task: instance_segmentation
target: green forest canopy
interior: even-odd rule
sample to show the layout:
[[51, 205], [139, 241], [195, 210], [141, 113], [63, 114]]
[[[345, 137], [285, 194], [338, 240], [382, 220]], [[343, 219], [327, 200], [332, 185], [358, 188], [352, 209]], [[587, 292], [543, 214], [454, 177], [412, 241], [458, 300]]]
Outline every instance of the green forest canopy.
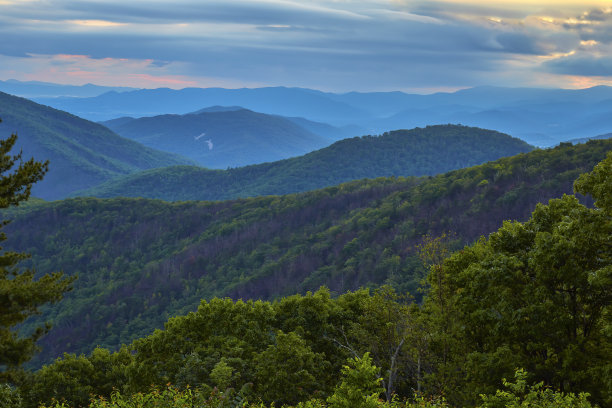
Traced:
[[191, 166], [178, 166], [148, 170], [117, 178], [90, 189], [75, 193], [74, 196], [119, 197], [134, 197], [155, 198], [173, 201], [182, 200], [221, 200], [263, 195], [276, 195], [308, 191], [364, 178], [435, 175], [530, 151], [533, 147], [516, 138], [494, 131], [457, 125], [440, 125], [414, 129], [392, 131], [379, 136], [366, 136], [347, 139], [335, 143], [330, 146], [299, 157], [251, 166], [214, 170]]
[[[609, 357], [612, 353], [612, 249], [609, 238], [612, 234], [612, 152], [591, 172], [581, 176], [575, 184], [576, 192], [594, 197], [596, 208], [586, 207], [571, 195], [537, 205], [527, 222], [507, 222], [495, 232], [432, 266], [427, 277], [428, 289], [423, 303], [417, 304], [401, 297], [388, 285], [373, 291], [364, 289], [332, 297], [327, 289], [286, 297], [273, 302], [221, 299], [203, 300], [195, 312], [169, 319], [164, 328], [113, 353], [98, 347], [88, 356], [67, 355], [33, 374], [20, 388], [26, 408], [55, 397], [74, 405], [87, 405], [91, 395], [109, 396], [115, 386], [119, 391], [112, 400], [171, 383], [183, 391], [189, 385], [207, 396], [213, 386], [218, 387], [205, 404], [230, 404], [261, 400], [265, 406], [287, 404], [309, 407], [346, 407], [447, 406], [437, 398], [443, 395], [451, 406], [512, 407], [590, 407], [587, 398], [603, 407], [612, 404], [612, 380]], [[421, 390], [429, 399], [406, 404], [396, 401], [412, 397], [415, 389]], [[149, 395], [154, 399], [184, 395], [173, 388]], [[501, 379], [515, 376], [516, 382], [504, 381], [508, 391], [499, 391]], [[430, 247], [439, 250], [450, 243], [441, 241]], [[564, 393], [588, 391], [580, 396]], [[387, 403], [377, 401], [385, 395]]]
[[201, 299], [229, 296], [236, 299], [273, 299], [326, 286], [336, 293], [388, 283], [402, 293], [407, 291], [420, 298], [417, 288], [425, 272], [413, 249], [423, 235], [454, 231], [459, 242], [468, 243], [497, 229], [504, 219], [526, 220], [536, 203], [571, 192], [573, 180], [581, 173], [588, 171], [611, 150], [612, 141], [596, 141], [586, 144], [532, 152], [428, 178], [386, 178], [358, 181], [308, 193], [220, 202], [167, 202], [139, 199], [79, 199], [31, 205], [6, 215], [16, 220], [7, 227], [12, 248], [33, 253], [32, 262], [41, 273], [62, 269], [67, 275], [78, 275], [74, 289], [61, 304], [45, 310], [44, 314], [28, 323], [32, 325], [49, 320], [54, 322], [54, 327], [41, 343], [44, 350], [35, 364], [49, 361], [65, 352], [87, 352], [97, 345], [114, 349], [139, 337], [145, 336], [172, 316], [193, 311]]

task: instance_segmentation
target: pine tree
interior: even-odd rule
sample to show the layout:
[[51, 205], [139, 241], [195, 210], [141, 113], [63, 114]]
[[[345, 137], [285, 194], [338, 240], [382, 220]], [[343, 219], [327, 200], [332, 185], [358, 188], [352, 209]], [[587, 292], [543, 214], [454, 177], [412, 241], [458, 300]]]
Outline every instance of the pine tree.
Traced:
[[[14, 375], [21, 365], [30, 359], [36, 351], [36, 342], [51, 326], [39, 327], [29, 336], [22, 337], [16, 327], [31, 315], [38, 313], [41, 306], [49, 302], [55, 302], [61, 299], [65, 291], [69, 290], [72, 279], [64, 278], [62, 273], [49, 274], [36, 279], [34, 269], [19, 269], [18, 263], [27, 258], [29, 254], [4, 251], [0, 253], [0, 382], [13, 381]], [[17, 140], [17, 135], [13, 134], [8, 138], [0, 141], [0, 209], [16, 206], [29, 198], [33, 184], [41, 180], [48, 169], [48, 162], [40, 162], [33, 159], [23, 162], [21, 152], [15, 155], [9, 154]], [[0, 230], [0, 242], [7, 239], [6, 234]], [[3, 220], [0, 224], [1, 229], [11, 221]]]

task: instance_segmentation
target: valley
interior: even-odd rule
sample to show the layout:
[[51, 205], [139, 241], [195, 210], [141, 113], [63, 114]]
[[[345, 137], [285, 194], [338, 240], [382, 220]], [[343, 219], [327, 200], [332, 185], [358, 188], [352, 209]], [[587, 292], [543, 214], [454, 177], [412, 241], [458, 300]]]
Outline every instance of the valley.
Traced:
[[89, 1], [0, 0], [0, 408], [612, 408], [612, 9], [610, 1], [345, 0]]
[[[366, 312], [369, 302], [386, 302], [384, 308], [404, 310], [387, 324], [398, 324], [413, 306], [428, 310], [428, 287], [437, 288], [423, 256], [423, 246], [445, 236], [446, 250], [461, 253], [511, 220], [526, 222], [537, 205], [573, 192], [574, 181], [607, 157], [612, 148], [608, 134], [570, 141], [543, 150], [504, 133], [461, 125], [438, 125], [342, 139], [342, 128], [306, 120], [258, 113], [235, 106], [213, 106], [190, 113], [139, 118], [123, 117], [99, 124], [13, 96], [1, 94], [3, 126], [17, 127], [23, 150], [50, 157], [50, 172], [33, 192], [36, 197], [18, 207], [3, 210], [3, 218], [13, 220], [6, 227], [5, 251], [26, 252], [32, 256], [20, 262], [21, 268], [34, 268], [39, 278], [61, 270], [65, 277], [76, 279], [60, 303], [46, 306], [19, 327], [21, 333], [31, 333], [49, 321], [54, 325], [38, 343], [42, 350], [25, 365], [31, 374], [22, 386], [29, 401], [43, 401], [51, 395], [85, 399], [72, 392], [47, 391], [66, 381], [75, 381], [79, 390], [111, 395], [101, 384], [124, 382], [123, 391], [130, 393], [146, 386], [134, 378], [147, 378], [153, 383], [205, 386], [215, 379], [194, 369], [185, 373], [191, 358], [149, 344], [161, 336], [174, 336], [172, 327], [208, 307], [237, 309], [263, 300], [279, 317], [266, 330], [279, 330], [274, 341], [308, 342], [337, 373], [349, 354], [333, 357], [336, 345], [299, 332], [318, 329], [347, 337], [339, 322], [351, 323], [350, 341], [360, 345], [363, 354], [375, 345], [360, 340], [366, 323], [355, 316]], [[285, 306], [315, 300], [330, 307], [329, 321], [296, 326], [280, 317]], [[244, 373], [241, 381], [266, 382], [253, 370], [271, 343], [261, 338], [232, 358]], [[88, 365], [103, 361], [133, 379], [118, 379], [116, 371], [100, 371], [101, 378], [64, 365]], [[204, 339], [184, 345], [190, 356], [216, 356], [220, 351]], [[236, 333], [222, 332], [218, 340], [243, 343]], [[196, 150], [198, 142], [209, 153], [219, 148], [218, 162]], [[593, 206], [593, 197], [579, 195], [580, 205]], [[55, 371], [77, 375], [57, 380]], [[398, 390], [415, 383], [406, 376]], [[325, 379], [327, 394], [336, 377]], [[297, 393], [285, 394], [286, 401], [296, 401]], [[375, 354], [376, 365], [388, 364]], [[273, 393], [266, 397], [270, 402], [280, 397]], [[229, 157], [240, 166], [232, 168]], [[397, 300], [407, 295], [411, 302]]]

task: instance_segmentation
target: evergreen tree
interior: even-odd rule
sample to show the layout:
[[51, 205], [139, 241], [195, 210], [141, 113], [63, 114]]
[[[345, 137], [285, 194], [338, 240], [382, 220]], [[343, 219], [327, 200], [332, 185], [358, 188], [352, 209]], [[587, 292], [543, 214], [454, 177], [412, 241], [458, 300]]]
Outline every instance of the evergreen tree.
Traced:
[[365, 353], [362, 358], [356, 357], [348, 360], [349, 365], [344, 366], [342, 370], [343, 378], [341, 382], [336, 388], [335, 393], [326, 400], [331, 408], [375, 408], [379, 406], [379, 396], [384, 390], [380, 384], [382, 380], [378, 375], [380, 369], [373, 364], [369, 353]]
[[[46, 303], [58, 301], [69, 287], [72, 280], [64, 278], [61, 273], [49, 274], [36, 279], [34, 269], [19, 270], [18, 263], [22, 260], [28, 258], [28, 254], [6, 251], [0, 254], [0, 381], [13, 381], [15, 373], [19, 366], [30, 359], [37, 349], [35, 343], [50, 327], [39, 327], [28, 336], [22, 337], [15, 327], [31, 315], [37, 313], [40, 307]], [[43, 178], [48, 169], [48, 162], [38, 162], [33, 159], [23, 162], [21, 152], [15, 155], [9, 154], [18, 139], [13, 133], [9, 138], [0, 141], [0, 209], [16, 206], [29, 198], [32, 185]], [[0, 242], [6, 240], [6, 234], [0, 231]], [[0, 222], [0, 228], [7, 225], [10, 221], [6, 220]]]

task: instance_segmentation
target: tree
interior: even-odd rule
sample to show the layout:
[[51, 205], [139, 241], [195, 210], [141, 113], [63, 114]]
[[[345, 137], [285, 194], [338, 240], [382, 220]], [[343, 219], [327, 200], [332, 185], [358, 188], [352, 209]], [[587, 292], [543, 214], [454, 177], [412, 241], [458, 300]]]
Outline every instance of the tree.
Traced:
[[[30, 256], [24, 253], [6, 251], [0, 254], [0, 381], [13, 381], [16, 370], [33, 356], [36, 350], [36, 342], [51, 326], [38, 327], [31, 335], [22, 337], [15, 327], [30, 316], [39, 312], [39, 308], [46, 303], [59, 301], [65, 291], [69, 290], [72, 279], [63, 277], [62, 273], [49, 274], [36, 279], [34, 269], [19, 270], [17, 264]], [[9, 154], [17, 140], [17, 135], [13, 134], [8, 138], [0, 141], [0, 209], [16, 206], [29, 198], [33, 184], [41, 180], [48, 169], [48, 162], [39, 162], [32, 159], [25, 162], [22, 159], [22, 151], [15, 155]], [[0, 232], [0, 242], [7, 239], [5, 232]], [[0, 222], [0, 229], [11, 221], [5, 220]]]
[[279, 330], [276, 334], [276, 344], [271, 345], [254, 359], [255, 366], [255, 389], [258, 395], [265, 401], [273, 401], [279, 404], [294, 404], [300, 401], [306, 400], [314, 393], [322, 388], [317, 375], [326, 371], [330, 368], [322, 353], [314, 353], [304, 340], [294, 332], [286, 334]]
[[[576, 197], [570, 196], [552, 200], [546, 205], [538, 204], [527, 223], [507, 222], [487, 239], [482, 238], [474, 245], [456, 253], [445, 261], [442, 268], [449, 295], [448, 304], [451, 315], [453, 348], [450, 363], [458, 382], [445, 390], [447, 395], [472, 397], [478, 394], [492, 392], [497, 386], [495, 378], [508, 377], [516, 367], [525, 367], [536, 381], [564, 392], [585, 391], [591, 394], [594, 401], [606, 406], [612, 403], [611, 373], [612, 337], [610, 333], [610, 310], [612, 303], [612, 247], [609, 240], [612, 235], [612, 219], [609, 208], [611, 154], [593, 172], [581, 177], [576, 184], [577, 191], [594, 195], [598, 208], [592, 209], [580, 204]], [[437, 293], [437, 280], [430, 280], [433, 294]], [[455, 401], [463, 406], [471, 401]]]
[[385, 390], [380, 385], [382, 380], [378, 375], [380, 369], [373, 364], [368, 352], [361, 358], [357, 357], [349, 359], [349, 365], [344, 366], [342, 370], [343, 378], [341, 382], [336, 388], [335, 393], [326, 400], [331, 408], [375, 408], [379, 406], [378, 396]]
[[523, 369], [518, 369], [515, 373], [516, 382], [512, 383], [503, 378], [502, 383], [508, 390], [497, 390], [495, 395], [480, 395], [483, 403], [479, 408], [520, 408], [524, 407], [537, 408], [592, 408], [591, 404], [588, 400], [588, 394], [582, 393], [576, 395], [572, 393], [565, 394], [543, 386], [542, 382], [532, 385], [527, 385], [527, 374]]
[[[360, 301], [361, 314], [352, 321], [346, 321], [346, 331], [344, 326], [339, 330], [342, 340], [336, 339], [336, 345], [348, 351], [356, 358], [367, 352], [373, 361], [382, 370], [378, 374], [381, 378], [381, 384], [384, 390], [386, 400], [391, 401], [398, 388], [399, 383], [408, 380], [408, 371], [413, 372], [412, 368], [418, 366], [420, 340], [415, 332], [417, 324], [416, 313], [418, 309], [415, 305], [409, 305], [410, 297], [404, 297], [397, 294], [391, 286], [383, 286], [370, 295], [367, 290], [343, 295], [343, 301], [351, 297]], [[414, 377], [419, 377], [417, 372]]]

